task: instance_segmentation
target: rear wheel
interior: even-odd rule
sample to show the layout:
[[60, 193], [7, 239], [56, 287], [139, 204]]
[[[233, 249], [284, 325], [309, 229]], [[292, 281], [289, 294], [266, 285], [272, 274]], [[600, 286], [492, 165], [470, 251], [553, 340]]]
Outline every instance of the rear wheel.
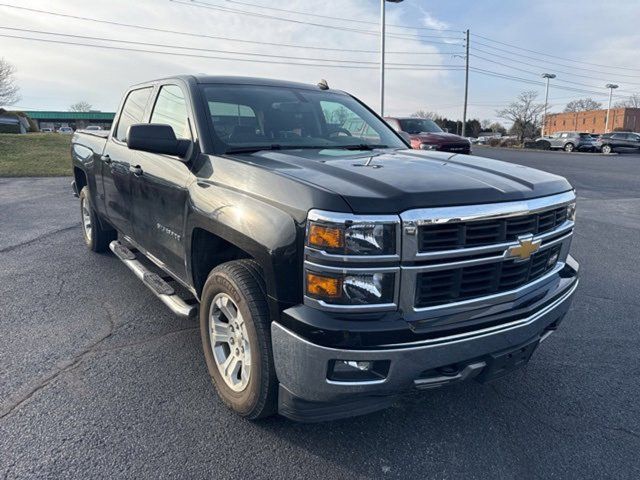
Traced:
[[102, 252], [107, 251], [110, 242], [117, 238], [117, 231], [104, 229], [101, 225], [93, 207], [91, 201], [88, 186], [82, 188], [79, 196], [83, 236], [85, 243], [89, 249], [95, 252]]
[[564, 150], [567, 152], [570, 152], [574, 151], [575, 147], [574, 144], [570, 143], [568, 143], [564, 146]]
[[269, 315], [263, 279], [258, 265], [253, 260], [240, 260], [223, 264], [212, 270], [203, 288], [200, 311], [200, 324], [204, 353], [210, 376], [219, 396], [227, 406], [239, 414], [250, 419], [262, 418], [274, 414], [277, 409], [277, 385], [272, 352]]
[[610, 154], [612, 151], [612, 147], [609, 145], [603, 145], [601, 148], [602, 153], [606, 154]]

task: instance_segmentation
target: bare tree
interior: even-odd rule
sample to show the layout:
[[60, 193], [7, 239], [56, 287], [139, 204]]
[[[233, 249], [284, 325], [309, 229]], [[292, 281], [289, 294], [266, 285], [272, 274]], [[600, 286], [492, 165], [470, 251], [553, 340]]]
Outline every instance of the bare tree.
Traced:
[[616, 108], [640, 108], [640, 94], [635, 93], [631, 95], [625, 100], [617, 102], [615, 105]]
[[579, 99], [568, 102], [563, 112], [578, 112], [592, 110], [597, 110], [602, 108], [602, 103], [596, 101], [591, 98], [586, 98], [582, 99]]
[[544, 109], [544, 105], [536, 102], [538, 94], [534, 91], [526, 91], [519, 94], [515, 101], [509, 104], [506, 108], [496, 111], [497, 116], [512, 122], [511, 132], [521, 141], [526, 137], [531, 137], [535, 136], [540, 122], [540, 115]]
[[92, 105], [85, 101], [80, 101], [76, 103], [71, 105], [70, 104], [69, 111], [74, 112], [87, 112], [91, 111], [92, 107]]
[[491, 120], [487, 119], [482, 119], [484, 120], [481, 120], [480, 124], [483, 131], [489, 131], [492, 123]]
[[434, 119], [440, 118], [438, 114], [434, 112], [421, 110], [419, 110], [410, 115], [412, 116], [410, 117], [436, 120]]
[[15, 72], [15, 67], [3, 58], [0, 58], [0, 105], [8, 106], [16, 103], [22, 98], [18, 95], [19, 87], [15, 84], [13, 76]]
[[495, 133], [499, 133], [505, 136], [507, 132], [506, 128], [500, 123], [498, 122], [494, 122], [490, 124], [488, 129], [493, 132]]

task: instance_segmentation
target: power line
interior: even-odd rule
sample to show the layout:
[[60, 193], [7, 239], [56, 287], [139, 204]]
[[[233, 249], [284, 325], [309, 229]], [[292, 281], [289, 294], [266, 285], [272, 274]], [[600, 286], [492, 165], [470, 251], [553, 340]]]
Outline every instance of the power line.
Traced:
[[[320, 62], [327, 62], [354, 65], [378, 65], [378, 62], [334, 59], [322, 59], [311, 57], [303, 57], [297, 56], [254, 53], [230, 50], [225, 50], [164, 44], [148, 42], [132, 41], [73, 34], [68, 34], [38, 30], [0, 26], [0, 29], [30, 33], [59, 36], [76, 39], [103, 41], [150, 47], [155, 47], [209, 52], [256, 57], [277, 58], [281, 59], [298, 60]], [[392, 63], [387, 64], [392, 66], [415, 67], [443, 67], [453, 66], [457, 67], [457, 65], [426, 64], [404, 63]]]
[[599, 67], [610, 68], [633, 71], [640, 71], [636, 69], [625, 67], [620, 67], [612, 65], [606, 65], [589, 62], [575, 60], [568, 58], [537, 51], [528, 49], [503, 42], [481, 35], [477, 34], [472, 34], [475, 36], [494, 43], [507, 46], [513, 49], [516, 49], [540, 55], [580, 64], [590, 65]]
[[[150, 31], [180, 35], [198, 38], [204, 38], [264, 46], [264, 45], [311, 50], [363, 53], [367, 53], [378, 54], [378, 50], [339, 48], [312, 46], [263, 41], [255, 41], [214, 35], [204, 34], [166, 29], [126, 23], [80, 16], [25, 7], [5, 4], [0, 4], [0, 7], [3, 7], [66, 18], [104, 24]], [[404, 51], [389, 51], [388, 54], [434, 55], [439, 55], [456, 54], [461, 52], [426, 52]]]
[[[634, 75], [608, 72], [597, 70], [590, 68], [578, 67], [548, 60], [529, 56], [518, 53], [511, 52], [507, 50], [492, 46], [475, 40], [474, 45], [480, 45], [492, 49], [507, 53], [511, 56], [520, 57], [530, 59], [550, 65], [556, 65], [576, 70], [606, 74], [615, 77], [621, 77], [640, 78], [640, 75]], [[526, 64], [532, 66], [536, 66], [519, 60], [497, 54], [493, 52], [488, 52], [484, 50], [474, 47], [478, 51], [488, 54], [501, 57], [513, 61]], [[579, 75], [566, 72], [562, 72], [572, 75]], [[541, 68], [548, 68], [546, 67], [538, 67]]]
[[[528, 79], [482, 69], [475, 67], [470, 67], [471, 71], [487, 76], [490, 76], [505, 79], [517, 81], [528, 84], [539, 86], [544, 86], [543, 82]], [[560, 85], [555, 85], [553, 89], [556, 89], [595, 96], [608, 96], [608, 94], [601, 92], [597, 92]], [[617, 98], [626, 98], [619, 96], [614, 96]]]
[[[226, 2], [231, 3], [274, 11], [278, 11], [293, 14], [302, 15], [333, 20], [344, 21], [355, 23], [366, 24], [378, 26], [377, 22], [353, 19], [351, 18], [343, 18], [318, 14], [313, 14], [308, 12], [292, 11], [288, 9], [277, 8], [272, 6], [266, 6], [235, 0], [225, 0]], [[461, 30], [443, 29], [393, 24], [385, 24], [389, 27], [411, 29], [429, 31], [460, 33], [462, 32]], [[204, 4], [208, 2], [200, 2]]]
[[[348, 27], [338, 26], [292, 19], [283, 18], [271, 15], [219, 6], [201, 2], [194, 0], [189, 1], [177, 0], [168, 0], [174, 3], [188, 6], [208, 9], [230, 13], [235, 13], [284, 22], [313, 26], [323, 28], [345, 31], [375, 36], [379, 36], [379, 32]], [[405, 39], [418, 39], [424, 42], [433, 44], [460, 45], [460, 43], [446, 42], [441, 42], [430, 40], [422, 40], [433, 38], [449, 39], [447, 38], [462, 40], [462, 38], [454, 37], [449, 37], [422, 35], [405, 34], [395, 33], [389, 33], [388, 36], [391, 37]]]
[[[475, 58], [488, 62], [499, 65], [515, 70], [522, 72], [527, 73], [538, 76], [540, 72], [536, 72], [520, 68], [507, 64], [486, 58], [475, 54], [470, 54]], [[600, 88], [599, 86], [595, 85], [586, 84], [578, 82], [556, 78], [553, 83], [558, 82], [567, 83], [590, 88]], [[588, 78], [594, 80], [601, 80], [593, 77], [579, 75], [575, 75], [578, 76]], [[571, 75], [573, 75], [568, 72], [562, 72], [556, 70], [556, 72]], [[636, 85], [640, 86], [640, 84], [636, 83], [628, 83], [626, 84], [632, 85]], [[518, 62], [528, 65], [535, 66], [524, 62]], [[602, 79], [603, 83], [608, 80]]]
[[[290, 62], [284, 61], [275, 61], [230, 57], [226, 57], [196, 54], [192, 54], [184, 52], [172, 52], [143, 49], [135, 49], [127, 47], [121, 47], [110, 45], [103, 45], [80, 43], [61, 40], [47, 39], [4, 34], [0, 34], [0, 37], [28, 40], [48, 43], [52, 43], [95, 48], [145, 53], [177, 56], [231, 61], [281, 65], [287, 65], [311, 67], [341, 68], [356, 69], [376, 69], [379, 67], [373, 66], [344, 65]], [[418, 70], [433, 71], [458, 70], [462, 69], [462, 66], [441, 66], [434, 67], [427, 65], [408, 66], [394, 66], [389, 68], [392, 70], [401, 70], [414, 71]], [[117, 40], [112, 40], [104, 39], [107, 41], [120, 42]]]

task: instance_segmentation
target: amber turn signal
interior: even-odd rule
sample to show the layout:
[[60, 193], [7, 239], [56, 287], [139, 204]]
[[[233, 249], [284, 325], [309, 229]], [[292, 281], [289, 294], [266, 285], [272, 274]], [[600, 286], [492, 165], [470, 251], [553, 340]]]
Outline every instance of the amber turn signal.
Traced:
[[338, 249], [344, 247], [344, 235], [342, 229], [335, 227], [326, 226], [313, 223], [311, 223], [309, 228], [308, 237], [308, 243], [310, 246], [322, 248]]
[[318, 298], [333, 298], [333, 299], [341, 297], [342, 284], [342, 280], [338, 278], [329, 277], [310, 272], [306, 272], [306, 291], [308, 295]]

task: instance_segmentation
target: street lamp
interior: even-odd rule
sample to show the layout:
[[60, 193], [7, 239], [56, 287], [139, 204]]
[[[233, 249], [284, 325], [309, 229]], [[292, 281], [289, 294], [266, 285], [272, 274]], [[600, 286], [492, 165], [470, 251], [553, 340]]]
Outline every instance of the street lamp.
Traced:
[[543, 73], [541, 77], [546, 79], [545, 101], [544, 108], [544, 112], [542, 129], [541, 136], [544, 137], [546, 125], [546, 120], [548, 104], [549, 83], [550, 79], [556, 78], [556, 75], [551, 73]]
[[608, 105], [606, 117], [605, 128], [605, 133], [608, 133], [609, 129], [609, 124], [610, 112], [612, 100], [612, 94], [613, 90], [618, 88], [618, 85], [609, 83], [604, 86], [610, 90]]
[[380, 49], [381, 58], [380, 61], [380, 116], [384, 116], [384, 86], [385, 64], [385, 5], [387, 1], [393, 3], [399, 3], [404, 0], [381, 0], [381, 22], [380, 26], [381, 30], [380, 38], [381, 36]]

